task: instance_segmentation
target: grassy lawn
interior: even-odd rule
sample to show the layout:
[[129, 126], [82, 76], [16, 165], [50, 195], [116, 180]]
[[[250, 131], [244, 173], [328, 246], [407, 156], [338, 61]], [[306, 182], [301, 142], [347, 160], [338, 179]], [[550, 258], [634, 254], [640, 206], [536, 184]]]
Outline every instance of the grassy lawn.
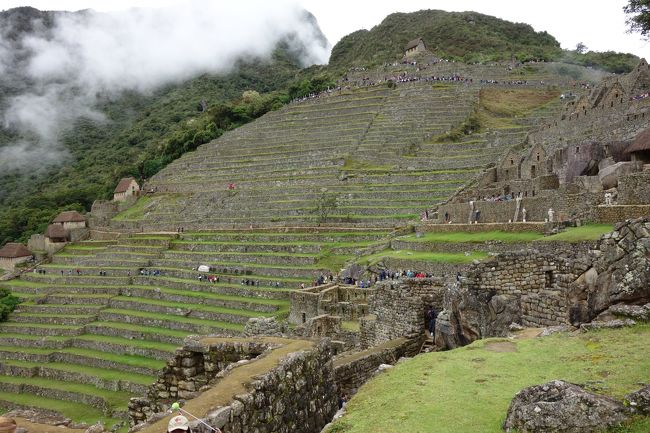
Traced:
[[360, 258], [358, 262], [362, 264], [372, 265], [385, 258], [406, 259], [406, 260], [423, 261], [435, 263], [444, 263], [461, 264], [470, 263], [476, 259], [480, 260], [488, 257], [487, 253], [475, 251], [468, 255], [464, 253], [438, 253], [420, 252], [404, 250], [389, 250]]
[[[438, 433], [499, 433], [512, 397], [522, 388], [556, 379], [582, 384], [590, 382], [597, 384], [603, 393], [621, 399], [626, 393], [639, 389], [641, 384], [650, 382], [650, 359], [647, 355], [647, 348], [650, 343], [650, 323], [621, 330], [604, 330], [576, 335], [556, 335], [549, 337], [514, 341], [516, 352], [498, 352], [490, 350], [490, 343], [501, 339], [482, 340], [457, 350], [421, 355], [392, 369], [364, 385], [348, 405], [348, 414], [331, 428], [328, 432], [349, 433], [422, 433], [434, 431]], [[632, 433], [648, 432], [650, 417], [621, 431]]]
[[481, 243], [489, 241], [499, 241], [507, 243], [528, 242], [542, 238], [542, 234], [535, 232], [520, 232], [516, 233], [512, 232], [492, 231], [487, 232], [478, 232], [474, 233], [466, 232], [444, 232], [442, 233], [428, 232], [419, 237], [414, 234], [409, 235], [398, 238], [412, 242], [419, 242], [426, 243], [430, 242], [451, 243]]
[[574, 243], [585, 241], [589, 241], [598, 240], [603, 234], [611, 232], [613, 229], [613, 224], [590, 224], [579, 227], [570, 228], [560, 233], [540, 239], [542, 241], [554, 241]]

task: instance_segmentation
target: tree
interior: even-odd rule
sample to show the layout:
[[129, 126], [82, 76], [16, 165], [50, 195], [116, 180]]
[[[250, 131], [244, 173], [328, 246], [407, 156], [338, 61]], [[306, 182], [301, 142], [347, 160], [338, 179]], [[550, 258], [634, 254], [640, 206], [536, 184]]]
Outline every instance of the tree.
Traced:
[[630, 28], [630, 32], [639, 32], [644, 38], [649, 39], [650, 37], [650, 0], [629, 0], [629, 4], [623, 7], [624, 11], [628, 16], [626, 22]]
[[588, 48], [583, 42], [579, 42], [576, 46], [574, 51], [580, 54], [581, 54], [585, 53], [588, 49]]

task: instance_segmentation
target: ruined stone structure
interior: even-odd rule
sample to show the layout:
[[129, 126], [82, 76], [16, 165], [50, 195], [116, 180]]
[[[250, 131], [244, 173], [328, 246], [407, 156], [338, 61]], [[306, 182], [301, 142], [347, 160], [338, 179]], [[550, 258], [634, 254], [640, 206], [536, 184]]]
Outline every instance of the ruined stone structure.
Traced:
[[579, 325], [590, 321], [614, 304], [621, 303], [647, 303], [650, 299], [650, 217], [618, 224], [612, 233], [604, 236], [593, 250], [583, 252], [570, 248], [552, 253], [541, 253], [533, 250], [522, 252], [499, 254], [492, 259], [473, 265], [459, 283], [447, 285], [444, 300], [444, 308], [437, 320], [435, 341], [438, 346], [450, 348], [461, 346], [480, 338], [507, 335], [511, 322], [535, 327], [559, 325]]
[[[594, 88], [590, 95], [583, 95], [577, 100], [567, 102], [560, 118], [544, 125], [529, 134], [524, 142], [511, 148], [496, 166], [485, 171], [475, 185], [458, 193], [447, 203], [438, 208], [437, 222], [445, 222], [443, 216], [450, 215], [453, 222], [473, 221], [466, 204], [472, 201], [481, 212], [481, 222], [499, 222], [522, 221], [525, 208], [528, 221], [543, 221], [548, 219], [548, 209], [552, 208], [558, 221], [578, 219], [601, 220], [612, 221], [598, 208], [605, 203], [604, 195], [606, 191], [613, 196], [629, 200], [632, 193], [627, 177], [643, 171], [648, 150], [647, 115], [650, 108], [650, 99], [645, 96], [650, 88], [648, 65], [642, 61], [633, 72], [624, 76], [608, 78]], [[640, 217], [635, 210], [623, 207], [616, 211], [625, 217]], [[613, 205], [639, 204], [644, 202], [615, 200]]]
[[333, 284], [319, 286], [302, 289], [291, 293], [291, 310], [289, 316], [289, 322], [295, 324], [305, 324], [309, 319], [326, 314], [339, 317], [343, 320], [356, 320], [367, 313], [368, 309], [368, 299], [370, 295], [374, 290], [370, 288], [361, 288], [351, 285]]
[[365, 348], [375, 346], [405, 335], [416, 334], [423, 335], [425, 327], [425, 314], [427, 307], [434, 306], [439, 312], [442, 308], [444, 289], [444, 278], [427, 278], [417, 279], [413, 278], [396, 281], [386, 281], [377, 283], [376, 288], [370, 299], [369, 312], [370, 314], [361, 318], [360, 339], [361, 346]]
[[[221, 338], [207, 338], [188, 340], [169, 362], [155, 384], [150, 387], [146, 398], [132, 398], [129, 404], [130, 424], [141, 433], [159, 432], [165, 426], [168, 418], [166, 410], [178, 399], [188, 399], [185, 408], [192, 413], [194, 405], [211, 408], [208, 413], [195, 413], [209, 424], [228, 432], [239, 433], [249, 431], [265, 432], [298, 432], [311, 433], [319, 430], [330, 420], [337, 408], [338, 397], [342, 391], [353, 392], [374, 373], [379, 365], [396, 362], [400, 357], [416, 355], [421, 343], [420, 338], [399, 338], [365, 352], [345, 353], [333, 359], [332, 347], [326, 339], [318, 343], [296, 340], [264, 338], [235, 341]], [[207, 431], [200, 423], [192, 421], [193, 432]], [[255, 366], [264, 363], [260, 370]]]

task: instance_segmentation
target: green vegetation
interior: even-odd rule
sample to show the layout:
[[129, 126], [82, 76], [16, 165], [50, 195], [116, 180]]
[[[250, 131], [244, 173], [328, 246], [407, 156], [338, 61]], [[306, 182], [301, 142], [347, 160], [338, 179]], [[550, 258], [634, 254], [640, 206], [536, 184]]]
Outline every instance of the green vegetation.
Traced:
[[4, 287], [0, 287], [0, 322], [3, 322], [7, 320], [10, 313], [14, 311], [15, 308], [20, 302], [19, 298], [11, 294], [11, 290]]
[[391, 258], [405, 260], [420, 261], [436, 263], [444, 263], [461, 264], [470, 263], [474, 260], [479, 260], [487, 257], [487, 253], [475, 251], [468, 253], [437, 253], [421, 252], [405, 250], [385, 250], [387, 251], [377, 253], [359, 258], [356, 262], [363, 264], [372, 265], [386, 258]]
[[405, 236], [398, 238], [414, 242], [419, 242], [428, 243], [432, 242], [451, 243], [481, 243], [489, 241], [498, 241], [508, 243], [528, 242], [542, 238], [542, 234], [534, 232], [513, 232], [489, 231], [487, 232], [443, 232], [439, 233], [431, 232], [425, 233], [420, 236], [414, 234]]
[[[276, 49], [270, 62], [263, 61], [239, 62], [235, 71], [225, 75], [204, 75], [177, 85], [162, 88], [150, 95], [126, 92], [116, 99], [106, 100], [97, 107], [107, 118], [107, 122], [97, 123], [82, 117], [62, 138], [63, 144], [70, 154], [70, 159], [63, 165], [26, 173], [6, 172], [0, 174], [0, 244], [10, 241], [26, 241], [32, 233], [44, 233], [49, 222], [60, 212], [66, 210], [89, 211], [94, 200], [111, 198], [114, 188], [121, 177], [133, 176], [137, 179], [148, 178], [181, 155], [220, 136], [225, 131], [233, 129], [285, 104], [293, 98], [320, 91], [332, 86], [333, 82], [329, 72], [317, 67], [301, 70], [296, 59], [291, 58], [285, 49]], [[0, 149], [16, 138], [6, 134], [0, 129]]]
[[473, 12], [447, 12], [439, 10], [424, 10], [412, 13], [394, 13], [385, 18], [381, 23], [370, 30], [361, 30], [350, 34], [341, 39], [333, 48], [330, 60], [330, 66], [344, 68], [352, 66], [368, 66], [379, 65], [402, 57], [405, 45], [414, 38], [422, 37], [429, 50], [440, 57], [464, 61], [468, 63], [508, 60], [514, 57], [521, 61], [537, 59], [551, 60], [560, 56], [562, 52], [558, 42], [546, 32], [535, 32], [532, 27], [526, 24], [508, 22], [497, 18]]
[[[571, 335], [564, 334], [526, 340], [503, 341], [499, 339], [482, 340], [460, 349], [423, 355], [397, 366], [364, 385], [347, 406], [347, 416], [336, 422], [329, 432], [348, 433], [389, 432], [429, 432], [434, 425], [436, 432], [462, 433], [469, 432], [499, 433], [511, 399], [522, 388], [556, 379], [560, 379], [575, 383], [598, 383], [599, 392], [621, 399], [626, 393], [639, 389], [641, 384], [647, 382], [650, 360], [646, 355], [650, 337], [650, 325], [646, 324], [620, 330], [607, 330]], [[620, 431], [644, 433], [650, 425], [650, 418], [646, 418]], [[496, 342], [514, 346], [515, 352], [500, 352], [492, 350]]]
[[[122, 421], [116, 418], [106, 417], [100, 410], [88, 405], [67, 401], [57, 400], [26, 393], [17, 394], [19, 393], [0, 392], [0, 404], [4, 401], [25, 407], [35, 407], [49, 410], [60, 413], [69, 418], [79, 422], [84, 422], [90, 425], [95, 424], [98, 420], [110, 427]], [[119, 430], [126, 431], [126, 428]]]
[[560, 233], [540, 239], [542, 241], [554, 241], [569, 242], [573, 243], [577, 242], [598, 240], [603, 234], [611, 232], [614, 227], [610, 224], [589, 224], [579, 227], [570, 228]]

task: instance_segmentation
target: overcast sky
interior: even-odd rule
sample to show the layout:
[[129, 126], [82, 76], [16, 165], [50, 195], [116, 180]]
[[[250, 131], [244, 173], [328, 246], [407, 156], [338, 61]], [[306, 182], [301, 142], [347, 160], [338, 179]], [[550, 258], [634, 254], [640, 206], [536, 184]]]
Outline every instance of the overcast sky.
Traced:
[[[316, 16], [323, 31], [333, 46], [342, 36], [362, 28], [369, 29], [380, 22], [387, 15], [394, 12], [409, 12], [424, 9], [440, 9], [450, 11], [461, 11], [472, 10], [511, 21], [528, 23], [538, 31], [546, 30], [558, 39], [564, 49], [573, 49], [578, 42], [583, 42], [590, 49], [598, 51], [612, 50], [632, 53], [650, 60], [650, 42], [644, 41], [638, 34], [626, 34], [625, 15], [622, 10], [628, 0], [549, 0], [532, 2], [519, 0], [380, 0], [366, 1], [334, 0], [293, 0], [310, 11]], [[182, 0], [0, 0], [0, 10], [20, 6], [32, 6], [42, 10], [76, 10], [90, 8], [101, 11], [125, 9], [131, 7], [162, 7], [166, 5], [182, 3]], [[244, 3], [250, 3], [250, 9], [253, 14], [258, 3], [272, 0], [239, 0]], [[286, 3], [292, 0], [280, 0]]]

